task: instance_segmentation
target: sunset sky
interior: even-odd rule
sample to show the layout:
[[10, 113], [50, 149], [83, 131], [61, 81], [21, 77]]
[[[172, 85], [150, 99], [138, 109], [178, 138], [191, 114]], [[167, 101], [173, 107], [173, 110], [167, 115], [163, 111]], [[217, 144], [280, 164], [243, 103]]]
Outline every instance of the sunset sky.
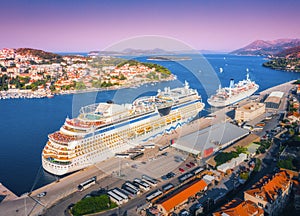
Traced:
[[237, 0], [153, 0], [149, 1], [137, 0], [29, 0], [9, 0], [1, 3], [0, 20], [1, 25], [0, 48], [9, 47], [7, 48], [28, 47], [52, 51], [66, 51], [64, 52], [99, 50], [106, 48], [112, 44], [124, 39], [141, 35], [157, 35], [175, 38], [188, 44], [195, 49], [218, 50], [223, 50], [227, 51], [239, 48], [257, 39], [270, 40], [282, 38], [300, 38], [300, 12], [300, 0], [251, 0], [247, 1]]

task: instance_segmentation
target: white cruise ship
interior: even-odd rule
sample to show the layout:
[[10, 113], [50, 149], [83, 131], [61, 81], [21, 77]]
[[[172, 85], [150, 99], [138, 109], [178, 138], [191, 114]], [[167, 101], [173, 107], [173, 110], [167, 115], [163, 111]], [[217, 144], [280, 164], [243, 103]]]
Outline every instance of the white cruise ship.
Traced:
[[64, 125], [60, 129], [60, 130], [48, 135], [49, 139], [42, 152], [42, 164], [44, 169], [49, 172], [56, 175], [62, 175], [79, 170], [96, 163], [112, 157], [117, 153], [126, 151], [144, 141], [150, 140], [164, 133], [169, 133], [173, 130], [192, 120], [204, 107], [201, 97], [196, 90], [190, 89], [187, 81], [183, 87], [174, 89], [166, 88], [162, 91], [158, 90], [157, 96], [142, 97], [138, 98], [131, 104], [124, 104], [120, 105], [112, 103], [102, 103], [94, 104], [81, 108], [79, 116], [72, 119], [66, 118]]
[[250, 96], [255, 93], [258, 89], [259, 85], [255, 83], [256, 82], [250, 80], [248, 72], [246, 78], [247, 79], [238, 82], [235, 85], [233, 79], [231, 79], [230, 84], [230, 86], [228, 87], [221, 88], [221, 85], [219, 88], [216, 92], [216, 94], [212, 95], [207, 101], [211, 106], [216, 107], [225, 107], [225, 106], [233, 104]]

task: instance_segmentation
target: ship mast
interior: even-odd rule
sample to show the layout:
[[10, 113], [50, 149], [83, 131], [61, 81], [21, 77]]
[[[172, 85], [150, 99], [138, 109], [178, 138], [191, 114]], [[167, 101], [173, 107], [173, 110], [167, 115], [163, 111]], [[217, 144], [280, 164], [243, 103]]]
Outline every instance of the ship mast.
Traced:
[[229, 95], [230, 97], [232, 92], [231, 91], [232, 87], [233, 89], [234, 83], [234, 79], [232, 79], [230, 80], [229, 91]]
[[250, 81], [249, 76], [249, 70], [250, 69], [246, 68], [246, 80], [249, 81]]

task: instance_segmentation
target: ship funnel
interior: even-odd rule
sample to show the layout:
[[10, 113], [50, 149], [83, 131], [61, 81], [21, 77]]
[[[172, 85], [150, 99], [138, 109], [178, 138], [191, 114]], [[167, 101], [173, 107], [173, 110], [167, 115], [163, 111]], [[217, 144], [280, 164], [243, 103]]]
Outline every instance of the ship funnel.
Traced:
[[231, 79], [230, 82], [230, 86], [228, 87], [233, 88], [234, 86], [234, 79]]
[[247, 70], [246, 79], [247, 80], [249, 80], [249, 74]]
[[189, 84], [186, 80], [185, 82], [185, 86], [184, 84], [185, 89], [189, 89]]

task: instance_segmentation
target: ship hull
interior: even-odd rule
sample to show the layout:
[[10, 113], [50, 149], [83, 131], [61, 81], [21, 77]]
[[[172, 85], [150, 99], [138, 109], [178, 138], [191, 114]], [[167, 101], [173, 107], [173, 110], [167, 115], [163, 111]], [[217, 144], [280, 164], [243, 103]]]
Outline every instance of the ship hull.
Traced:
[[214, 107], [224, 107], [230, 105], [231, 105], [244, 99], [251, 96], [252, 95], [258, 90], [258, 87], [254, 87], [256, 88], [251, 89], [246, 92], [243, 92], [235, 96], [231, 96], [231, 97], [225, 100], [213, 100], [210, 98], [207, 100], [208, 104]]
[[[180, 115], [181, 118], [166, 124], [136, 137], [132, 139], [125, 138], [125, 142], [119, 140], [118, 145], [113, 148], [107, 148], [101, 151], [96, 150], [88, 154], [84, 154], [79, 156], [75, 159], [70, 161], [70, 164], [65, 165], [61, 164], [54, 164], [42, 157], [42, 165], [44, 169], [48, 172], [59, 176], [74, 172], [108, 159], [114, 157], [114, 154], [124, 152], [142, 143], [141, 142], [150, 140], [155, 138], [165, 133], [170, 133], [185, 124], [189, 122], [204, 108], [204, 104], [199, 101], [195, 101], [190, 104], [185, 106], [179, 105], [173, 109], [168, 115], [161, 117], [158, 112], [154, 117], [140, 122], [125, 126], [121, 128], [116, 131], [111, 132], [111, 134], [117, 134], [122, 132], [122, 130], [130, 128], [143, 124], [151, 122], [155, 123], [163, 120], [167, 123], [167, 119], [171, 119], [171, 116]], [[189, 113], [183, 110], [189, 107]], [[95, 142], [98, 140], [95, 136]], [[97, 137], [101, 137], [100, 133]], [[154, 113], [150, 114], [154, 116]], [[99, 145], [105, 145], [104, 143]]]

